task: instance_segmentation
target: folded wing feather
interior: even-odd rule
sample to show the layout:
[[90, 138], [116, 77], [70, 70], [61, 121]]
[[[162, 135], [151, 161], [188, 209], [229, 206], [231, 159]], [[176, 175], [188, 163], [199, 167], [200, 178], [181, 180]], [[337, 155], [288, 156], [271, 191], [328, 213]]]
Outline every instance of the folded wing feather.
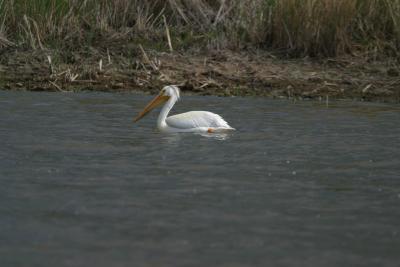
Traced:
[[220, 116], [216, 114], [210, 112], [204, 111], [193, 111], [171, 116], [166, 119], [166, 123], [171, 127], [181, 129], [188, 129], [201, 127], [224, 128], [231, 128], [225, 120]]

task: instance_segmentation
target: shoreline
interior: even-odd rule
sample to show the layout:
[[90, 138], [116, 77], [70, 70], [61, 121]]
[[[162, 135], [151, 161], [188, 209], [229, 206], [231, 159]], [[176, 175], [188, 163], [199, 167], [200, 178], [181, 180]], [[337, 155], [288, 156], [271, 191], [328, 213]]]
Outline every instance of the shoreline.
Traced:
[[266, 51], [238, 52], [229, 51], [169, 53], [143, 49], [140, 45], [130, 49], [127, 55], [126, 47], [110, 50], [90, 48], [89, 51], [64, 52], [52, 50], [33, 50], [9, 49], [0, 53], [0, 89], [38, 91], [105, 91], [109, 92], [136, 91], [151, 93], [157, 93], [163, 85], [178, 84], [182, 91], [200, 95], [231, 96], [256, 96], [280, 98], [309, 99], [346, 99], [382, 102], [400, 103], [400, 74], [396, 68], [391, 67], [391, 63], [383, 60], [371, 62], [362, 58], [349, 56], [337, 58], [319, 59], [284, 59]]

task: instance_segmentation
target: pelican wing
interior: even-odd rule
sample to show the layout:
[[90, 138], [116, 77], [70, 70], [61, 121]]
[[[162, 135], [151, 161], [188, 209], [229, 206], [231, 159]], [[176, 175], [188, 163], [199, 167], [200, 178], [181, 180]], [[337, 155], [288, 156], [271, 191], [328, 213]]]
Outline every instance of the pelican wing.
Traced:
[[167, 125], [174, 128], [183, 129], [187, 129], [203, 127], [219, 128], [223, 128], [232, 129], [224, 119], [220, 116], [216, 114], [210, 112], [202, 111], [193, 111], [171, 116], [166, 119]]

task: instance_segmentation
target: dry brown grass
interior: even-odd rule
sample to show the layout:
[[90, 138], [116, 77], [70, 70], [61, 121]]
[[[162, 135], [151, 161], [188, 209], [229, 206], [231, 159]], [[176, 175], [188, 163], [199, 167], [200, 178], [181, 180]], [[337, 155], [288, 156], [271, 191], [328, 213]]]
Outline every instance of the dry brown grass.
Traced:
[[12, 46], [27, 47], [34, 49], [54, 48], [77, 49], [87, 46], [94, 46], [108, 40], [117, 39], [121, 42], [159, 43], [158, 48], [169, 48], [166, 40], [164, 16], [171, 34], [172, 42], [176, 49], [185, 49], [193, 47], [224, 48], [239, 49], [245, 47], [254, 47], [278, 49], [294, 56], [334, 56], [339, 54], [348, 53], [377, 56], [386, 55], [398, 57], [398, 52], [400, 37], [400, 0], [245, 0], [241, 1], [229, 0], [150, 0], [146, 1], [134, 0], [0, 0], [0, 47]]

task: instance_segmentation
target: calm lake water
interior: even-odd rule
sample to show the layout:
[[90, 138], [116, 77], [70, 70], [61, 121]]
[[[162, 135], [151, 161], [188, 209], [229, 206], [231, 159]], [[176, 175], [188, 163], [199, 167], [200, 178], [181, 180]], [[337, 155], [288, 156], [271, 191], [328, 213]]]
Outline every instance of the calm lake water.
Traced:
[[228, 136], [203, 136], [192, 134], [164, 135], [155, 130], [156, 111], [135, 125], [131, 121], [152, 96], [133, 94], [82, 93], [76, 94], [13, 92], [0, 91], [0, 266], [108, 266], [391, 266], [400, 266], [400, 106], [357, 102], [331, 102], [328, 108], [323, 102], [274, 100], [259, 98], [228, 98], [184, 96], [173, 111], [208, 110], [222, 115], [238, 131]]

